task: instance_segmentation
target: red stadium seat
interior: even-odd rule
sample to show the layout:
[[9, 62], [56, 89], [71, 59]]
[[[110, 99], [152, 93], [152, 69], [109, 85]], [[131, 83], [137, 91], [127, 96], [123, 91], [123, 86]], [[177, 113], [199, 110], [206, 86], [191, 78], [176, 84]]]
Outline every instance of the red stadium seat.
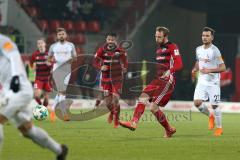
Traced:
[[32, 18], [35, 18], [39, 16], [39, 11], [34, 7], [27, 7], [26, 10], [27, 14]]
[[61, 24], [59, 20], [53, 20], [49, 22], [50, 26], [50, 31], [55, 32], [57, 28], [61, 27]]
[[47, 44], [50, 48], [50, 45], [54, 43], [56, 40], [56, 35], [54, 32], [53, 34], [49, 34], [47, 38]]
[[71, 36], [70, 40], [75, 44], [77, 45], [81, 45], [86, 43], [86, 39], [85, 35], [81, 34], [79, 34]]
[[40, 27], [40, 30], [44, 32], [48, 32], [49, 30], [49, 26], [47, 21], [45, 20], [40, 20], [37, 22], [39, 29]]
[[74, 26], [76, 31], [81, 32], [85, 32], [87, 27], [87, 26], [85, 21], [78, 21], [76, 22], [75, 22]]
[[72, 21], [68, 20], [69, 21], [65, 21], [63, 22], [63, 26], [68, 32], [72, 32], [74, 29], [74, 25]]
[[31, 0], [17, 0], [19, 4], [20, 4], [24, 6], [28, 6], [29, 5]]
[[87, 28], [89, 32], [94, 32], [96, 32], [94, 33], [100, 32], [100, 25], [98, 21], [90, 21], [89, 23], [88, 21]]
[[76, 47], [77, 56], [78, 55], [80, 55], [84, 53], [84, 49], [79, 47]]
[[113, 8], [117, 7], [117, 0], [103, 0], [103, 2], [106, 7], [110, 7]]

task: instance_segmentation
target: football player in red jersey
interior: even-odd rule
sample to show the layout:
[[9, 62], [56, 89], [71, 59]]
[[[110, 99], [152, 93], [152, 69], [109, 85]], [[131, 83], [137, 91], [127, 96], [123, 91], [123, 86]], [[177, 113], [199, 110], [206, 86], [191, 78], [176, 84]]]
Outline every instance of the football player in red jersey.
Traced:
[[[50, 83], [50, 77], [52, 68], [52, 64], [49, 62], [48, 61], [48, 53], [46, 49], [46, 43], [44, 39], [42, 38], [41, 38], [37, 40], [37, 44], [38, 50], [35, 51], [32, 55], [30, 61], [31, 66], [34, 66], [36, 73], [36, 75], [34, 85], [34, 97], [36, 101], [39, 105], [43, 105], [47, 107], [48, 106], [49, 98], [49, 92], [53, 91]], [[41, 96], [43, 94], [43, 101], [42, 103]]]
[[108, 122], [112, 124], [112, 120], [114, 120], [114, 128], [117, 128], [119, 124], [119, 120], [120, 108], [119, 100], [122, 88], [123, 76], [123, 72], [124, 74], [127, 70], [128, 61], [127, 60], [127, 55], [126, 51], [122, 48], [118, 46], [117, 41], [117, 35], [114, 33], [109, 33], [107, 34], [106, 35], [106, 42], [103, 46], [98, 49], [95, 55], [95, 67], [101, 70], [101, 87], [104, 93], [104, 101], [102, 101], [102, 104], [98, 104], [100, 105], [106, 105], [110, 111], [110, 114], [108, 118]]
[[139, 101], [135, 109], [133, 117], [131, 121], [124, 122], [124, 121], [120, 122], [120, 125], [133, 131], [137, 128], [137, 124], [145, 109], [145, 106], [150, 103], [150, 109], [160, 124], [164, 127], [165, 131], [164, 137], [167, 138], [171, 137], [176, 131], [176, 129], [170, 126], [167, 119], [165, 115], [158, 107], [164, 107], [168, 102], [174, 90], [175, 80], [174, 73], [182, 69], [182, 60], [177, 45], [169, 41], [168, 38], [169, 30], [165, 27], [160, 26], [156, 28], [155, 39], [157, 44], [156, 57], [156, 75], [154, 79], [144, 88], [139, 98]]

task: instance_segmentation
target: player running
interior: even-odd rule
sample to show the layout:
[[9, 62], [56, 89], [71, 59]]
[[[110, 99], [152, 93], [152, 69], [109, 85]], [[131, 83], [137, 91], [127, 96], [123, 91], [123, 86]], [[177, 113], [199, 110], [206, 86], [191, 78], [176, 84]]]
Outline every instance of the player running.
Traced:
[[174, 73], [182, 69], [182, 60], [177, 45], [169, 41], [168, 36], [170, 31], [165, 27], [159, 26], [156, 28], [155, 39], [157, 44], [156, 57], [156, 66], [157, 74], [155, 78], [144, 88], [139, 98], [139, 101], [135, 109], [133, 117], [131, 121], [124, 122], [120, 122], [120, 125], [133, 131], [137, 128], [137, 124], [145, 109], [145, 106], [150, 103], [150, 110], [155, 116], [159, 123], [164, 127], [165, 131], [164, 137], [167, 138], [171, 137], [176, 131], [176, 129], [170, 126], [164, 113], [160, 109], [159, 107], [164, 107], [168, 102], [174, 90], [175, 80]]
[[22, 134], [25, 137], [31, 139], [35, 143], [42, 147], [47, 148], [53, 152], [57, 155], [57, 160], [65, 160], [66, 155], [68, 150], [66, 146], [58, 143], [53, 139], [42, 129], [33, 125], [32, 120], [32, 108], [28, 105], [33, 97], [33, 92], [31, 83], [29, 82], [18, 50], [16, 46], [9, 38], [5, 36], [0, 34], [0, 98], [0, 148], [3, 142], [3, 125], [9, 120], [13, 122]]
[[[226, 70], [224, 62], [222, 59], [221, 54], [219, 50], [216, 46], [212, 44], [214, 37], [214, 30], [208, 27], [204, 27], [202, 33], [202, 43], [204, 44], [196, 48], [196, 57], [197, 61], [192, 71], [193, 76], [198, 71], [200, 70], [197, 84], [195, 89], [194, 96], [194, 104], [199, 110], [201, 112], [209, 117], [209, 128], [210, 130], [214, 129], [215, 123], [217, 128], [214, 134], [215, 136], [219, 136], [223, 134], [222, 123], [222, 116], [221, 111], [218, 105], [220, 101], [220, 73]], [[214, 115], [210, 113], [207, 106], [202, 102], [207, 100], [209, 100], [214, 111]]]
[[[46, 43], [44, 39], [42, 38], [41, 38], [37, 40], [37, 44], [38, 50], [33, 53], [30, 60], [30, 65], [35, 69], [36, 73], [36, 75], [34, 85], [34, 97], [36, 101], [39, 105], [43, 105], [42, 104], [47, 107], [48, 106], [49, 98], [49, 92], [53, 91], [52, 90], [50, 82], [50, 76], [52, 68], [52, 63], [49, 63], [48, 60], [48, 53], [46, 49]], [[44, 97], [44, 98], [42, 103], [41, 99], [42, 93]]]
[[[117, 42], [117, 37], [116, 33], [110, 33], [106, 34], [106, 42], [103, 46], [98, 49], [95, 55], [95, 67], [96, 67], [101, 70], [101, 87], [104, 92], [104, 101], [98, 106], [105, 105], [106, 105], [110, 112], [108, 119], [109, 124], [110, 122], [111, 124], [114, 118], [114, 128], [117, 128], [119, 124], [120, 107], [119, 100], [122, 88], [123, 76], [123, 72], [124, 74], [127, 70], [128, 61], [127, 60], [127, 55], [126, 51], [122, 48], [118, 47]], [[100, 103], [100, 100], [97, 100], [97, 103]]]
[[[76, 59], [77, 55], [75, 47], [73, 43], [67, 41], [67, 34], [65, 29], [63, 28], [58, 28], [57, 31], [57, 42], [51, 45], [49, 51], [49, 60], [50, 62], [54, 62], [53, 69], [53, 76], [52, 74], [58, 92], [55, 98], [51, 113], [50, 114], [50, 119], [55, 122], [55, 109], [58, 103], [65, 100], [66, 98], [66, 89], [70, 79], [71, 73], [71, 59]], [[60, 106], [60, 108], [63, 114], [65, 122], [70, 120], [65, 110], [65, 106]], [[64, 67], [61, 67], [61, 71], [55, 72], [59, 67], [64, 64]], [[64, 78], [64, 74], [69, 74], [65, 77]], [[64, 80], [64, 83], [61, 82]], [[64, 63], [68, 63], [67, 65]]]

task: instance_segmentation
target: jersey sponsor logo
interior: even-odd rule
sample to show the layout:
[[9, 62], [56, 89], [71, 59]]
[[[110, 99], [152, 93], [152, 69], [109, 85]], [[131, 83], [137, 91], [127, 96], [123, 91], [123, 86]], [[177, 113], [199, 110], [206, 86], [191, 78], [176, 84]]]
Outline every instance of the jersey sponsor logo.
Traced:
[[199, 58], [199, 61], [204, 61], [202, 62], [206, 63], [210, 62], [210, 59]]
[[115, 55], [118, 56], [120, 55], [120, 52], [115, 52]]
[[174, 50], [174, 55], [176, 56], [180, 55], [179, 50], [177, 49]]

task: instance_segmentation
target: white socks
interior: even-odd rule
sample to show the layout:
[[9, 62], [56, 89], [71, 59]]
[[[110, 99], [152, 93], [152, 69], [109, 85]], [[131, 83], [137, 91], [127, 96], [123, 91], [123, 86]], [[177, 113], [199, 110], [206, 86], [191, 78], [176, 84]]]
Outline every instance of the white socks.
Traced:
[[[56, 107], [58, 104], [59, 103], [62, 101], [64, 101], [66, 99], [66, 95], [61, 95], [57, 94], [54, 100], [54, 102], [51, 108], [53, 112], [54, 110], [55, 112]], [[61, 103], [60, 107], [59, 105], [60, 108], [59, 108], [61, 111], [63, 115], [67, 114], [66, 109], [66, 103]]]
[[0, 124], [0, 152], [1, 154], [1, 150], [3, 143], [4, 135], [3, 130], [3, 126], [4, 125]]
[[66, 99], [66, 96], [64, 95], [59, 95], [59, 102], [60, 102]]
[[214, 108], [214, 114], [216, 127], [218, 128], [222, 128], [222, 113], [219, 107], [218, 106], [215, 110]]
[[29, 138], [34, 142], [44, 148], [47, 148], [52, 151], [57, 155], [61, 154], [62, 150], [61, 145], [51, 138], [47, 133], [47, 132], [42, 129], [35, 126], [34, 126], [28, 131], [27, 136], [27, 138]]
[[59, 96], [58, 93], [55, 97], [53, 105], [51, 107], [52, 111], [55, 111], [55, 109], [59, 101]]
[[198, 108], [200, 112], [208, 116], [209, 118], [210, 114], [210, 113], [208, 108], [203, 102]]

